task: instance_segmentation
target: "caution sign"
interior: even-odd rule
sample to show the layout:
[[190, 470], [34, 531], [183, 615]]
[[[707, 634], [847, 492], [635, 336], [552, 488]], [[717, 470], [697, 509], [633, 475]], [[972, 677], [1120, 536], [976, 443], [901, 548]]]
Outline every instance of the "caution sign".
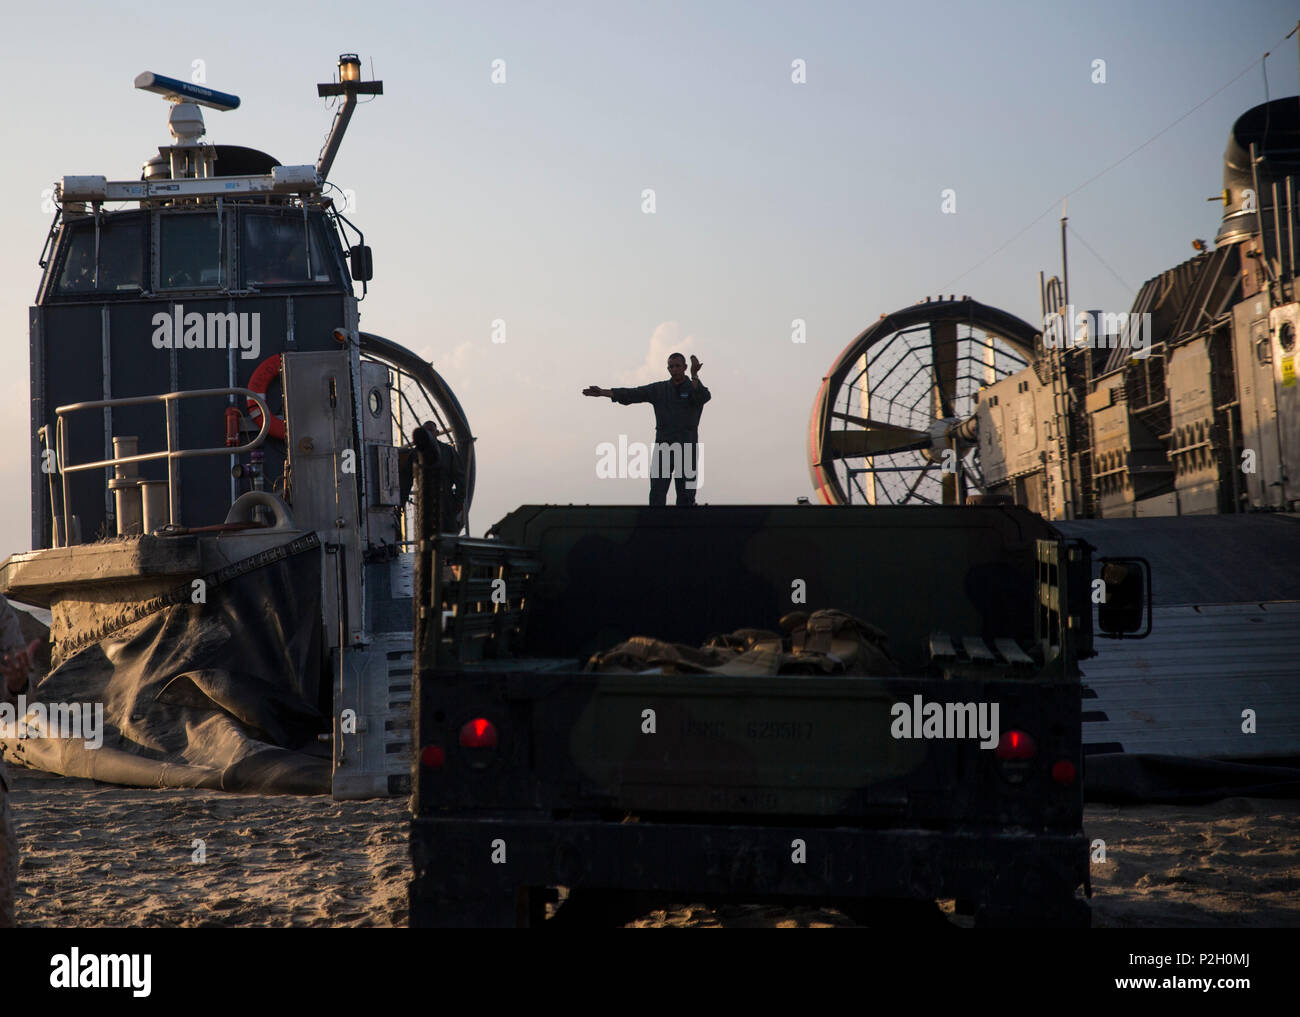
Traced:
[[1285, 356], [1281, 358], [1281, 372], [1282, 378], [1281, 382], [1283, 387], [1292, 387], [1296, 385], [1296, 379], [1295, 356]]

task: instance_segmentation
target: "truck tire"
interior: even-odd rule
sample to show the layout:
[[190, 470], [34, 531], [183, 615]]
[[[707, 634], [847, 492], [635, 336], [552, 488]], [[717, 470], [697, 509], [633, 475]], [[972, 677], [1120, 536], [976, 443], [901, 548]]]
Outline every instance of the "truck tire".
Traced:
[[411, 882], [409, 900], [409, 927], [414, 928], [523, 928], [541, 924], [545, 911], [545, 897], [530, 888], [518, 888], [501, 892], [476, 895], [452, 895], [422, 886], [417, 879]]
[[574, 888], [569, 891], [569, 897], [560, 905], [555, 914], [546, 924], [554, 928], [619, 928], [661, 906], [663, 902], [643, 893], [632, 891], [580, 888]]
[[857, 898], [834, 901], [829, 904], [859, 925], [874, 928], [892, 928], [925, 929], [947, 927], [952, 925], [934, 900], [891, 898]]
[[974, 917], [975, 928], [1089, 928], [1091, 924], [1091, 910], [1087, 901], [1074, 895], [1072, 891], [1068, 896], [1064, 894], [1047, 895], [1031, 901], [1027, 900], [994, 902], [976, 910]]
[[1091, 911], [1085, 898], [1076, 895], [1076, 888], [1081, 880], [1075, 868], [1062, 860], [1033, 859], [1020, 869], [1008, 868], [999, 871], [978, 902], [974, 914], [974, 927], [1063, 928], [1088, 928], [1091, 924]]

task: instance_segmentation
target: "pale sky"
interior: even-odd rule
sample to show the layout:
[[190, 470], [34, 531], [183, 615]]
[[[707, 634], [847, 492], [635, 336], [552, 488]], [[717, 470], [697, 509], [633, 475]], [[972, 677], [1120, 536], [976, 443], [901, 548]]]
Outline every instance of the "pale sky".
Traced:
[[[1110, 266], [1071, 240], [1070, 293], [1078, 307], [1125, 311], [1143, 281], [1193, 256], [1191, 240], [1215, 235], [1224, 146], [1235, 117], [1265, 99], [1264, 51], [1270, 98], [1298, 92], [1294, 5], [1258, 0], [1229, 9], [1218, 3], [942, 3], [422, 4], [321, 2], [280, 15], [261, 3], [134, 5], [68, 0], [50, 13], [2, 14], [6, 69], [15, 85], [0, 112], [5, 148], [0, 289], [0, 422], [14, 438], [0, 448], [0, 556], [29, 548], [27, 315], [41, 276], [36, 262], [50, 222], [41, 194], [65, 173], [137, 180], [141, 162], [167, 141], [165, 101], [131, 87], [142, 70], [188, 79], [201, 60], [208, 86], [242, 96], [237, 112], [205, 111], [209, 141], [264, 149], [285, 164], [314, 163], [332, 116], [314, 83], [331, 79], [339, 52], [355, 51], [385, 84], [385, 95], [358, 109], [330, 179], [356, 193], [355, 221], [374, 250], [375, 275], [361, 325], [425, 355], [456, 390], [478, 439], [478, 485], [471, 520], [475, 535], [520, 503], [645, 503], [648, 482], [597, 478], [599, 443], [653, 439], [652, 410], [581, 397], [585, 385], [609, 387], [665, 378], [667, 353], [697, 354], [713, 398], [700, 421], [706, 468], [702, 502], [787, 503], [810, 493], [804, 436], [817, 384], [840, 350], [878, 316], [938, 293], [966, 294], [1034, 321], [1038, 316], [1037, 272], [1058, 273], [1060, 199], [1171, 124], [1247, 68], [1251, 70], [1134, 156], [1068, 198], [1070, 225]], [[957, 214], [941, 213], [943, 189], [956, 190]], [[807, 342], [791, 342], [792, 320], [807, 321]], [[495, 319], [506, 322], [506, 342], [490, 341]], [[642, 212], [644, 189], [655, 190], [655, 214]], [[793, 61], [805, 61], [806, 83], [792, 82]], [[492, 83], [495, 60], [505, 61], [505, 84]], [[1097, 59], [1105, 61], [1105, 83], [1093, 83]]]

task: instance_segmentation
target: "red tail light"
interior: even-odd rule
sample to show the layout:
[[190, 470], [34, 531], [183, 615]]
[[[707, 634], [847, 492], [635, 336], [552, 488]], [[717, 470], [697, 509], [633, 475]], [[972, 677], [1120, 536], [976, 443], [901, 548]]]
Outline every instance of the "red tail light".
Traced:
[[423, 766], [436, 769], [442, 767], [445, 762], [445, 752], [441, 746], [435, 745], [428, 745], [421, 751], [421, 762]]
[[459, 742], [462, 747], [471, 748], [495, 748], [498, 743], [498, 735], [495, 726], [485, 718], [479, 717], [469, 721], [460, 729]]
[[1033, 758], [1036, 752], [1036, 746], [1032, 737], [1024, 732], [1016, 730], [1011, 730], [1003, 734], [995, 751], [996, 758], [1001, 761], [1026, 760]]
[[1074, 783], [1077, 773], [1075, 765], [1071, 762], [1067, 760], [1060, 760], [1055, 763], [1052, 768], [1051, 773], [1053, 780], [1059, 784], [1068, 786]]

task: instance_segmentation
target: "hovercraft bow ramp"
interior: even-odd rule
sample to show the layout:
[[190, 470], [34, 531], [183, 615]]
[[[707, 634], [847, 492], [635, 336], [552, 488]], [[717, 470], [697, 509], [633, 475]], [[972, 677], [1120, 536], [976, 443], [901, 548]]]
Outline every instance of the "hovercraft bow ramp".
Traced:
[[[1098, 556], [1140, 556], [1150, 561], [1153, 581], [1152, 633], [1142, 640], [1097, 641], [1098, 655], [1084, 663], [1084, 752], [1089, 757], [1107, 753], [1144, 754], [1261, 763], [1300, 758], [1300, 651], [1295, 640], [1300, 629], [1300, 517], [1293, 514], [1266, 513], [1245, 515], [1057, 521], [1053, 524], [1066, 536], [1084, 538], [1096, 547]], [[1245, 733], [1247, 710], [1253, 711], [1255, 733]]]

